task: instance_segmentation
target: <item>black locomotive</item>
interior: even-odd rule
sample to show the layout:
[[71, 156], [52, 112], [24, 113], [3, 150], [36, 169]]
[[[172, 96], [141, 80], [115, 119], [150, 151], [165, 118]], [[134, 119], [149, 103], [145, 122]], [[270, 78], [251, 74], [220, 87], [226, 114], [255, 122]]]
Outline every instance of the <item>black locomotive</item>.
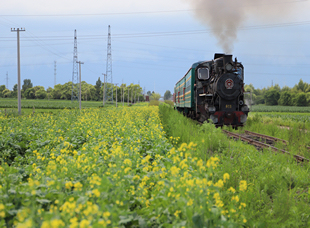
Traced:
[[246, 121], [249, 110], [248, 106], [244, 102], [244, 66], [235, 58], [234, 62], [232, 59], [232, 55], [218, 54], [218, 53], [214, 55], [214, 60], [194, 63], [188, 71], [176, 84], [174, 90], [174, 96], [175, 108], [187, 116], [202, 122], [211, 119], [216, 126], [231, 125], [234, 127], [243, 126]]

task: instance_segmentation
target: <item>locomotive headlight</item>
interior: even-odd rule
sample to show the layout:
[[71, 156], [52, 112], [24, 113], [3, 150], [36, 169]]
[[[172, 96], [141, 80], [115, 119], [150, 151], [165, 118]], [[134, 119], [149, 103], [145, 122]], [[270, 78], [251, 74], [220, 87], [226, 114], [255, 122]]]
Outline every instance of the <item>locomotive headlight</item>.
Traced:
[[218, 123], [218, 116], [216, 115], [210, 115], [210, 119], [214, 122], [212, 123], [216, 123], [214, 124]]
[[245, 105], [241, 107], [241, 111], [245, 112], [249, 112], [249, 109], [247, 105]]
[[216, 109], [214, 106], [210, 106], [209, 108], [208, 106], [208, 111], [211, 113], [215, 113]]
[[231, 63], [227, 63], [225, 67], [225, 68], [227, 71], [231, 71], [233, 69], [233, 65]]
[[245, 123], [247, 119], [247, 115], [243, 114], [245, 115], [241, 115], [240, 117], [240, 121], [241, 123]]

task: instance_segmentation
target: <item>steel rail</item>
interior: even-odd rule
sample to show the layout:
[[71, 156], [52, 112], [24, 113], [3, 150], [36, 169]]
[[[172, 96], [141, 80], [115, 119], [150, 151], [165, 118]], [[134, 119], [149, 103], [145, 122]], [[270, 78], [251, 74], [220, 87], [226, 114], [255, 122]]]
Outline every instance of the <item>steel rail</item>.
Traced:
[[[290, 155], [292, 154], [282, 149], [279, 149], [271, 145], [266, 144], [256, 140], [243, 136], [239, 134], [233, 133], [226, 130], [221, 130], [229, 136], [240, 140], [244, 141], [261, 148], [270, 148], [274, 151], [277, 152], [281, 152], [288, 155]], [[308, 161], [309, 163], [309, 159], [307, 159], [299, 155], [292, 155], [294, 158], [301, 162]]]
[[245, 133], [249, 135], [255, 136], [266, 139], [273, 141], [277, 141], [282, 142], [287, 145], [289, 143], [285, 140], [270, 136], [257, 133], [245, 130]]
[[[288, 145], [288, 141], [274, 137], [261, 134], [245, 130], [245, 133], [249, 135], [255, 136], [266, 139], [273, 141], [278, 141], [282, 142], [286, 145]], [[309, 150], [310, 150], [310, 147], [308, 146], [305, 147]]]

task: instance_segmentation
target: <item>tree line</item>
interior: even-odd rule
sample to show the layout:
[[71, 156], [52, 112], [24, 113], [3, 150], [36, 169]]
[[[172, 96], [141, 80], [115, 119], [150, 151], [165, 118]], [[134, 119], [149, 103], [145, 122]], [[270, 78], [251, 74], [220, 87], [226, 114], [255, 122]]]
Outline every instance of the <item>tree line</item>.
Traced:
[[[72, 82], [68, 82], [64, 84], [58, 84], [54, 86], [54, 88], [49, 87], [46, 89], [42, 86], [33, 86], [33, 85], [30, 79], [25, 79], [22, 86], [21, 90], [21, 94], [22, 98], [27, 99], [54, 99], [71, 100], [72, 92]], [[106, 99], [111, 101], [112, 95], [112, 89], [113, 91], [113, 100], [115, 101], [117, 93], [117, 100], [120, 101], [124, 100], [126, 102], [145, 101], [140, 85], [135, 84], [131, 83], [130, 85], [122, 84], [119, 86], [114, 85], [110, 83], [106, 83]], [[84, 101], [98, 101], [103, 100], [104, 83], [102, 83], [99, 77], [95, 85], [88, 84], [84, 81], [81, 82], [81, 99]], [[11, 91], [4, 85], [0, 85], [0, 98], [17, 98], [17, 85], [16, 83]]]
[[285, 86], [282, 89], [277, 83], [273, 86], [261, 89], [255, 89], [253, 84], [245, 85], [244, 89], [246, 93], [245, 98], [249, 104], [262, 104], [271, 105], [294, 106], [310, 106], [310, 84], [306, 83], [302, 79], [292, 88]]

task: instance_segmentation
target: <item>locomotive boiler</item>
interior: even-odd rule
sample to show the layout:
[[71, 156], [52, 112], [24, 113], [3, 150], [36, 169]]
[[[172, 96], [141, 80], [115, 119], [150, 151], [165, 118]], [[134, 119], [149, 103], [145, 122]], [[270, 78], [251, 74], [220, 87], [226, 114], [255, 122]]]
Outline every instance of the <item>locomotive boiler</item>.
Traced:
[[232, 55], [220, 54], [216, 53], [214, 56], [214, 60], [197, 62], [193, 64], [186, 74], [177, 82], [174, 88], [174, 98], [175, 108], [187, 116], [202, 122], [206, 121], [210, 119], [216, 126], [231, 125], [236, 128], [245, 124], [249, 110], [248, 106], [244, 102], [244, 68], [241, 62], [237, 62], [237, 57], [233, 62]]

